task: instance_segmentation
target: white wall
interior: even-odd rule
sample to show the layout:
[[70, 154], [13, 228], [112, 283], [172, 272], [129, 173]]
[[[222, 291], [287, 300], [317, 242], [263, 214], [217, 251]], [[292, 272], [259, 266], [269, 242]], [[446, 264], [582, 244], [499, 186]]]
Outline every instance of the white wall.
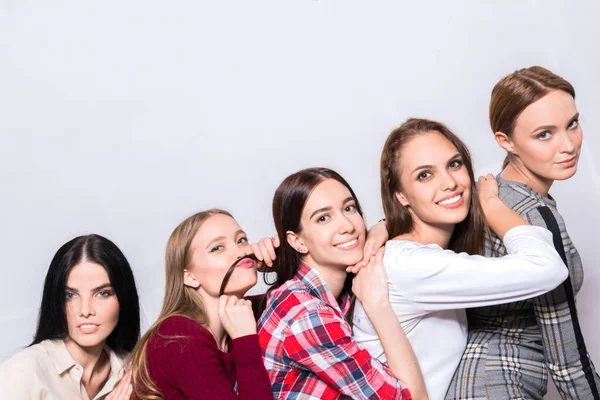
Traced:
[[479, 172], [497, 171], [503, 155], [494, 143], [486, 117], [491, 88], [500, 77], [520, 67], [541, 64], [568, 78], [576, 87], [585, 135], [584, 152], [577, 176], [552, 188], [586, 265], [586, 281], [577, 301], [591, 357], [600, 365], [599, 310], [594, 306], [600, 287], [600, 273], [596, 267], [595, 226], [599, 225], [600, 178], [597, 172], [600, 148], [598, 111], [600, 85], [597, 17], [600, 7], [596, 1], [446, 1], [418, 2], [335, 0], [173, 1], [78, 1], [0, 0], [0, 238], [2, 285], [0, 292], [0, 359], [29, 342], [34, 331], [42, 284], [50, 259], [60, 245], [78, 234], [95, 232], [113, 239], [129, 257], [138, 281], [146, 327], [157, 315], [163, 291], [163, 252], [169, 233], [185, 216], [215, 205], [232, 211], [254, 240], [272, 232], [270, 202], [277, 184], [290, 173], [304, 167], [323, 165], [335, 168], [351, 182], [373, 223], [381, 217], [378, 180], [378, 158], [387, 133], [410, 115], [444, 120], [471, 146]]

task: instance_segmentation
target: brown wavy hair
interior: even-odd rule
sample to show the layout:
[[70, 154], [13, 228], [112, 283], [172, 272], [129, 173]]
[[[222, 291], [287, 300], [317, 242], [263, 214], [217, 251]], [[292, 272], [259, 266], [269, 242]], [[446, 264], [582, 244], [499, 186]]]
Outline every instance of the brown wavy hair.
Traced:
[[482, 254], [484, 249], [484, 235], [487, 230], [481, 206], [478, 198], [470, 152], [464, 143], [447, 127], [442, 123], [425, 119], [411, 118], [390, 133], [383, 148], [380, 165], [381, 185], [381, 195], [387, 228], [390, 238], [403, 234], [411, 232], [414, 227], [413, 219], [408, 209], [397, 200], [396, 193], [401, 192], [403, 187], [400, 177], [400, 160], [403, 148], [410, 140], [419, 135], [432, 131], [438, 132], [452, 143], [457, 149], [468, 172], [471, 182], [471, 195], [468, 214], [464, 221], [457, 224], [449, 243], [449, 249], [459, 252], [466, 252], [470, 254]]
[[[530, 105], [555, 90], [562, 90], [575, 98], [575, 91], [573, 86], [563, 78], [540, 66], [533, 66], [528, 68], [520, 69], [502, 78], [494, 87], [492, 91], [489, 110], [490, 125], [493, 133], [502, 132], [511, 138], [517, 120], [521, 113]], [[508, 153], [503, 163], [502, 169], [506, 168], [513, 157]]]
[[190, 249], [192, 240], [202, 225], [209, 217], [219, 214], [226, 215], [233, 218], [227, 211], [216, 209], [211, 209], [194, 214], [179, 224], [172, 233], [168, 241], [165, 258], [166, 266], [165, 294], [162, 309], [157, 320], [143, 336], [137, 344], [129, 358], [129, 363], [133, 371], [132, 380], [135, 397], [144, 400], [162, 400], [164, 396], [151, 378], [147, 366], [147, 344], [154, 334], [163, 337], [157, 329], [163, 321], [172, 316], [181, 316], [189, 318], [206, 327], [209, 320], [200, 296], [195, 289], [187, 286], [183, 283], [184, 269], [188, 268], [192, 255]]

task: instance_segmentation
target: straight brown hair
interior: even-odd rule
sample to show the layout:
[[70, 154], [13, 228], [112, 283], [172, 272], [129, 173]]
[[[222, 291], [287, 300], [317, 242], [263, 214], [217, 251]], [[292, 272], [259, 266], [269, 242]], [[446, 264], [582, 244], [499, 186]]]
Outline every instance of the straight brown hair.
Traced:
[[[526, 108], [552, 91], [559, 90], [566, 92], [575, 98], [575, 91], [573, 86], [563, 78], [540, 66], [534, 66], [518, 70], [501, 79], [492, 89], [489, 111], [490, 124], [493, 133], [500, 132], [512, 137], [517, 119]], [[507, 154], [501, 169], [506, 169], [511, 160], [511, 154]]]
[[471, 195], [468, 214], [465, 220], [457, 224], [449, 243], [449, 249], [459, 252], [466, 252], [470, 254], [482, 254], [484, 249], [484, 236], [486, 232], [486, 227], [482, 209], [478, 197], [470, 152], [466, 146], [450, 129], [440, 122], [425, 119], [411, 118], [390, 133], [383, 148], [380, 166], [381, 188], [381, 195], [388, 233], [390, 238], [410, 232], [414, 229], [414, 222], [408, 209], [397, 200], [396, 194], [402, 190], [400, 163], [403, 148], [410, 140], [419, 135], [434, 131], [439, 133], [453, 144], [460, 154], [471, 179]]

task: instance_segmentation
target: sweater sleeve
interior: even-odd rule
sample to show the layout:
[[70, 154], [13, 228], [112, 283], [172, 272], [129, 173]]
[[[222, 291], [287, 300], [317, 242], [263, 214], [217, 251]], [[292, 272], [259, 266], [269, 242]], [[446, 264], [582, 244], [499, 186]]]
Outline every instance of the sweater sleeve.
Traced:
[[237, 338], [232, 341], [232, 352], [236, 365], [237, 387], [240, 399], [273, 400], [273, 396], [269, 377], [263, 363], [261, 350], [257, 334]]
[[[264, 378], [260, 385], [260, 389], [248, 390], [248, 374], [244, 375], [243, 383], [244, 389], [237, 394], [228, 378], [221, 362], [220, 353], [213, 338], [203, 331], [202, 327], [190, 319], [179, 317], [176, 321], [161, 325], [160, 333], [163, 337], [162, 343], [154, 347], [154, 358], [157, 369], [167, 383], [178, 390], [186, 399], [195, 400], [211, 400], [216, 399], [231, 400], [272, 399], [271, 389], [264, 384], [264, 380], [268, 381], [268, 377]], [[234, 345], [237, 358], [248, 365], [248, 358], [254, 359], [257, 355], [240, 355], [244, 350], [243, 340], [241, 345]], [[241, 365], [237, 368], [244, 369], [246, 365]], [[258, 391], [262, 389], [261, 395], [257, 396]], [[254, 365], [256, 365], [256, 361], [251, 361]]]
[[505, 234], [504, 242], [508, 255], [503, 257], [491, 258], [444, 250], [437, 246], [425, 246], [419, 245], [402, 248], [401, 242], [389, 243], [384, 257], [384, 261], [390, 282], [398, 292], [425, 311], [479, 307], [516, 301], [538, 296], [553, 289], [567, 278], [567, 273], [560, 257], [554, 248], [551, 233], [543, 228], [531, 226], [517, 226]]

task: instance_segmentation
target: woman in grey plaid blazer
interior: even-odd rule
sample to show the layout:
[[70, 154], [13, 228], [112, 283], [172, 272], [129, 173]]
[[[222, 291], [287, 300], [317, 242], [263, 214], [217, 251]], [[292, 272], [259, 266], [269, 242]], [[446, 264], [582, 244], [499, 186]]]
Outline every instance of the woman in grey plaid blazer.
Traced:
[[[549, 373], [563, 399], [599, 399], [600, 379], [587, 352], [580, 328], [573, 296], [581, 289], [583, 274], [581, 260], [567, 232], [565, 224], [556, 207], [556, 202], [548, 193], [553, 181], [567, 179], [575, 174], [582, 141], [573, 87], [564, 79], [541, 67], [530, 67], [510, 74], [497, 83], [492, 92], [490, 107], [490, 121], [497, 143], [508, 152], [502, 172], [498, 177], [499, 197], [531, 224], [546, 227], [553, 232], [555, 245], [571, 275], [562, 285], [545, 295], [519, 302], [473, 309], [468, 311], [469, 329], [468, 344], [445, 399], [542, 399], [545, 394]], [[506, 250], [499, 238], [493, 234], [486, 247], [486, 255], [496, 257], [506, 255]]]

